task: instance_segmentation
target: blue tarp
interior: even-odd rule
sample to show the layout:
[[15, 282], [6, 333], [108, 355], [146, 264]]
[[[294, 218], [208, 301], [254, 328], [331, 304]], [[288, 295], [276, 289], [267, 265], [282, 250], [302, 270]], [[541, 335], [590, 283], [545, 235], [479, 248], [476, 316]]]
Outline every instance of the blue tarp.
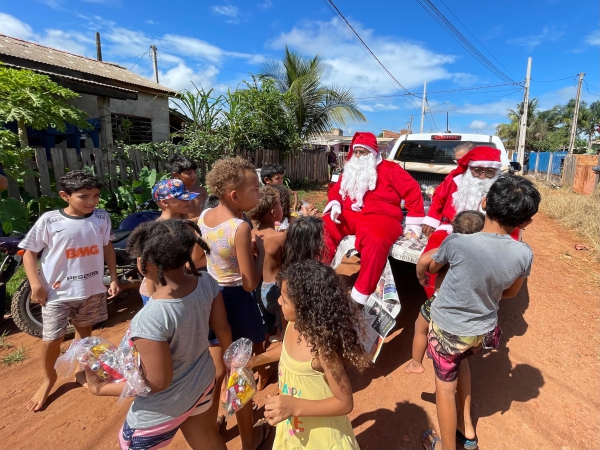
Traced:
[[[564, 158], [568, 155], [568, 151], [560, 151], [556, 152], [542, 152], [538, 153], [534, 152], [529, 153], [529, 161], [526, 165], [529, 171], [535, 171], [536, 161], [539, 154], [538, 172], [547, 173], [550, 156], [553, 153], [551, 172], [552, 174], [561, 175], [564, 163]], [[517, 154], [513, 154], [513, 161], [516, 161]]]

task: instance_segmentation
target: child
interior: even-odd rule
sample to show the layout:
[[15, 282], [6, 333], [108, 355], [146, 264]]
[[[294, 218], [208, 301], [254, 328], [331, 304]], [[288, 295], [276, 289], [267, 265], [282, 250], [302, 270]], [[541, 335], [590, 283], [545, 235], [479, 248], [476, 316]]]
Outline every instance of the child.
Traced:
[[265, 185], [274, 186], [281, 186], [288, 190], [289, 194], [294, 196], [294, 201], [292, 211], [296, 211], [298, 203], [298, 195], [297, 191], [290, 191], [287, 187], [283, 186], [285, 171], [285, 167], [279, 164], [267, 164], [262, 167], [261, 172], [261, 179]]
[[[32, 301], [42, 304], [43, 334], [42, 355], [44, 378], [41, 386], [25, 407], [30, 411], [40, 411], [56, 381], [57, 375], [54, 366], [60, 354], [60, 349], [70, 317], [76, 331], [76, 339], [92, 336], [92, 324], [107, 320], [106, 289], [103, 283], [104, 263], [108, 266], [111, 281], [108, 293], [111, 298], [119, 293], [115, 252], [111, 242], [112, 233], [110, 216], [105, 210], [95, 209], [99, 201], [102, 182], [91, 173], [83, 170], [74, 170], [60, 178], [60, 197], [69, 205], [65, 208], [43, 214], [19, 245], [24, 251], [23, 264], [30, 283]], [[38, 274], [38, 255], [41, 251], [41, 268]]]
[[[119, 434], [121, 449], [137, 449], [160, 448], [169, 444], [179, 428], [193, 449], [227, 449], [215, 426], [216, 416], [212, 403], [219, 390], [215, 383], [215, 368], [210, 355], [208, 338], [209, 324], [224, 350], [231, 344], [231, 333], [218, 284], [210, 276], [196, 272], [191, 256], [193, 247], [198, 245], [209, 251], [207, 246], [200, 237], [198, 226], [188, 220], [167, 220], [143, 223], [133, 231], [129, 238], [127, 250], [137, 258], [139, 270], [157, 286], [151, 300], [130, 322], [130, 335], [139, 353], [144, 380], [151, 390], [147, 397], [135, 397]], [[95, 395], [120, 395], [124, 383], [103, 383], [90, 368], [86, 368], [86, 385]]]
[[288, 230], [282, 254], [282, 265], [284, 268], [299, 261], [310, 260], [323, 261], [326, 255], [326, 248], [324, 240], [324, 231], [323, 220], [314, 216], [302, 216], [292, 223]]
[[[161, 216], [156, 220], [181, 219], [187, 219], [192, 202], [200, 196], [195, 192], [189, 192], [182, 180], [176, 179], [159, 181], [152, 190], [152, 197], [154, 201], [161, 210]], [[155, 286], [151, 281], [144, 277], [139, 289], [143, 304], [146, 305], [149, 299], [155, 291]], [[202, 249], [200, 246], [194, 246], [193, 255], [193, 259], [197, 267], [202, 267], [206, 265], [206, 258]]]
[[[258, 204], [248, 215], [251, 220], [255, 221], [257, 227], [251, 232], [255, 236], [262, 236], [265, 250], [265, 255], [262, 280], [256, 292], [260, 299], [259, 303], [264, 327], [265, 340], [271, 335], [276, 324], [281, 331], [280, 313], [278, 303], [278, 299], [280, 295], [276, 280], [276, 276], [281, 268], [281, 261], [282, 251], [286, 236], [284, 232], [276, 231], [276, 224], [282, 220], [283, 214], [278, 191], [270, 186], [266, 186], [261, 189], [261, 198]], [[267, 380], [259, 378], [259, 391], [263, 388]]]
[[279, 360], [279, 395], [267, 398], [265, 406], [265, 417], [270, 425], [278, 424], [273, 449], [359, 449], [348, 415], [353, 409], [352, 388], [344, 368], [351, 366], [362, 368], [368, 364], [366, 355], [359, 339], [358, 330], [363, 328], [357, 306], [350, 300], [337, 275], [331, 267], [313, 260], [306, 260], [288, 266], [277, 276], [281, 283], [281, 296], [279, 300], [284, 315], [289, 322], [283, 343], [262, 354], [251, 358], [249, 365], [256, 366]]
[[[214, 208], [203, 211], [198, 222], [201, 231], [211, 250], [207, 265], [208, 272], [218, 282], [222, 292], [234, 341], [243, 337], [251, 340], [255, 345], [255, 351], [260, 353], [264, 337], [263, 327], [258, 305], [253, 294], [262, 276], [265, 252], [262, 237], [257, 235], [252, 239], [250, 225], [241, 218], [243, 212], [252, 210], [257, 204], [260, 198], [259, 180], [254, 167], [248, 160], [240, 157], [228, 157], [216, 162], [207, 176], [207, 183], [211, 192], [219, 196], [219, 205]], [[269, 427], [260, 427], [261, 435], [256, 439], [253, 434], [252, 401], [236, 413], [243, 450], [253, 449], [268, 436]], [[212, 353], [219, 377], [224, 375], [224, 367], [221, 355], [216, 348]], [[257, 257], [253, 256], [253, 245], [255, 246]], [[214, 343], [215, 336], [211, 334], [210, 338]]]
[[471, 396], [470, 371], [466, 358], [485, 349], [498, 348], [501, 331], [498, 326], [499, 300], [516, 296], [531, 270], [533, 255], [528, 245], [514, 240], [510, 235], [516, 228], [523, 229], [532, 222], [532, 218], [537, 212], [541, 196], [531, 182], [521, 177], [508, 175], [500, 177], [491, 187], [481, 206], [486, 212], [485, 224], [481, 232], [470, 235], [453, 234], [446, 238], [433, 257], [427, 272], [434, 274], [440, 271], [446, 264], [450, 266], [435, 301], [432, 305], [428, 339], [427, 355], [433, 360], [436, 388], [436, 406], [442, 442], [431, 429], [423, 434], [423, 446], [429, 450], [454, 450], [457, 439], [466, 449], [475, 449], [478, 444], [470, 413]]
[[[405, 369], [405, 373], [415, 373], [419, 374], [424, 372], [424, 368], [422, 364], [427, 345], [427, 334], [429, 329], [431, 305], [435, 298], [445, 274], [442, 270], [435, 281], [436, 293], [423, 304], [421, 308], [420, 313], [415, 323], [415, 328], [413, 341], [412, 358]], [[485, 216], [478, 211], [467, 210], [457, 214], [452, 224], [454, 233], [465, 234], [471, 234], [479, 232], [483, 228], [485, 220]], [[436, 245], [436, 247], [421, 255], [417, 264], [417, 276], [422, 285], [427, 286], [429, 281], [426, 272], [432, 259], [432, 255], [437, 252], [439, 245]]]
[[197, 185], [197, 164], [186, 157], [179, 155], [175, 155], [169, 161], [172, 178], [182, 180], [188, 191], [199, 194], [196, 198], [192, 199], [190, 203], [187, 218], [196, 220], [202, 212], [202, 207], [208, 195], [206, 189], [200, 185]]

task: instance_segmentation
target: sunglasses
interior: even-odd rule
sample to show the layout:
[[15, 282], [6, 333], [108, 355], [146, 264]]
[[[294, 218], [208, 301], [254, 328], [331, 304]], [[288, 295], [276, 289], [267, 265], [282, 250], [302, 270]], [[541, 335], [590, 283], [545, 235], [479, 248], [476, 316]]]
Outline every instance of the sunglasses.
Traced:
[[483, 175], [485, 175], [485, 177], [490, 179], [495, 177], [497, 174], [497, 169], [489, 168], [474, 167], [470, 167], [470, 170], [473, 176], [479, 178]]

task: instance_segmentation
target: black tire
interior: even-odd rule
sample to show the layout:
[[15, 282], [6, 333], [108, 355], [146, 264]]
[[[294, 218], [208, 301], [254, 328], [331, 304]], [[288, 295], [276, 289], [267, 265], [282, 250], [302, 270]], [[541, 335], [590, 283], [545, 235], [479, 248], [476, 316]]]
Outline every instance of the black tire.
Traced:
[[[41, 304], [31, 302], [31, 289], [28, 280], [25, 280], [19, 287], [13, 297], [11, 304], [11, 312], [12, 318], [16, 326], [22, 331], [32, 336], [41, 338], [43, 328], [41, 314]], [[74, 327], [69, 325], [66, 332], [65, 337], [71, 337], [75, 332]]]

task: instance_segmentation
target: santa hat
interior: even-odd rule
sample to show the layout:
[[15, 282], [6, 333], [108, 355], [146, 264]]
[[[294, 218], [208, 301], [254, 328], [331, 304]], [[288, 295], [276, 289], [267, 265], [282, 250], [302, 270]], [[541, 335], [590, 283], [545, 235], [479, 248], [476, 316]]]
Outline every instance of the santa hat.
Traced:
[[347, 157], [347, 160], [351, 158], [353, 154], [354, 148], [359, 147], [365, 148], [369, 150], [376, 158], [378, 161], [381, 157], [378, 148], [377, 140], [374, 134], [369, 132], [356, 132], [353, 137]]
[[474, 148], [465, 154], [461, 159], [457, 161], [458, 166], [452, 173], [454, 176], [466, 173], [468, 167], [482, 167], [500, 169], [502, 165], [501, 160], [501, 152], [496, 148], [484, 146], [480, 146]]

